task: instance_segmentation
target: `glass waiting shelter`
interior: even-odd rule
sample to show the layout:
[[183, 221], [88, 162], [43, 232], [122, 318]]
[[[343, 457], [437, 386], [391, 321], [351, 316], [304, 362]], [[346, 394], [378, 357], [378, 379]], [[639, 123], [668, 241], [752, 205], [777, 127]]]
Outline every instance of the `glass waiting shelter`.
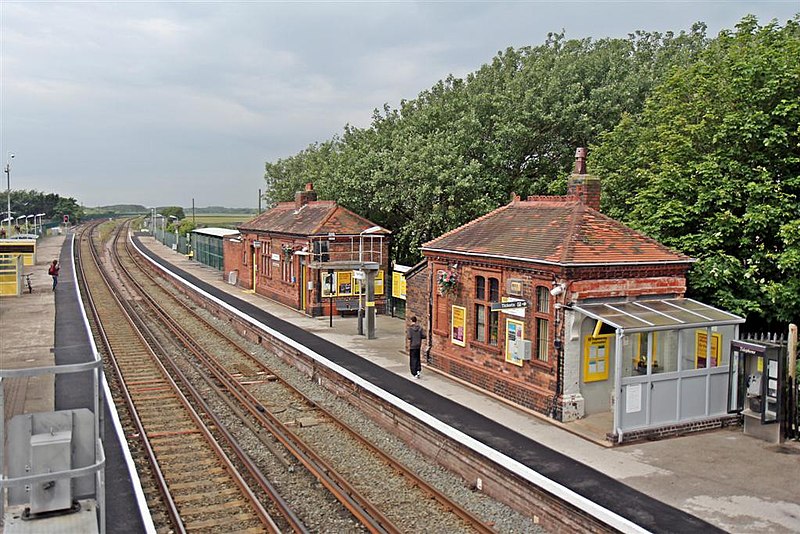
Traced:
[[[738, 337], [738, 325], [746, 321], [740, 317], [688, 298], [667, 298], [607, 303], [576, 304], [572, 309], [595, 321], [594, 329], [582, 335], [583, 371], [582, 389], [597, 388], [601, 383], [597, 377], [605, 375], [605, 393], [612, 386], [613, 433], [620, 439], [624, 432], [654, 428], [676, 423], [709, 419], [727, 414], [728, 374], [730, 342]], [[613, 380], [607, 380], [609, 371], [613, 371]]]

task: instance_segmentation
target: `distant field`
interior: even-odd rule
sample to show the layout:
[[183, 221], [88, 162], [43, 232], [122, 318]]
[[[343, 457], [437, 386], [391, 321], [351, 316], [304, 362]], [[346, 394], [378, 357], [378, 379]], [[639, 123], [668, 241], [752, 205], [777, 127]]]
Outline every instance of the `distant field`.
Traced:
[[[197, 226], [214, 227], [221, 227], [232, 228], [240, 224], [253, 218], [256, 214], [250, 213], [252, 214], [196, 214], [194, 220]], [[192, 220], [192, 216], [190, 212], [186, 214], [187, 219]]]

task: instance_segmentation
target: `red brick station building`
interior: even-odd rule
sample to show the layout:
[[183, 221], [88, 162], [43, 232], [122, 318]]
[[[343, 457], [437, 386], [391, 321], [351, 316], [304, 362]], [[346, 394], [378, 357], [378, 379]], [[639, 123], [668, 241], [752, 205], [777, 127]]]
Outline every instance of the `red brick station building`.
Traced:
[[[742, 318], [685, 297], [687, 272], [693, 260], [600, 213], [600, 179], [586, 173], [585, 149], [577, 149], [574, 172], [568, 177], [568, 195], [520, 198], [422, 245], [423, 261], [406, 272], [406, 317], [416, 315], [429, 334], [426, 348], [429, 366], [501, 398], [564, 422], [587, 418], [613, 441], [710, 428], [734, 419], [728, 412], [730, 341], [737, 339]], [[386, 311], [390, 232], [331, 201], [319, 201], [311, 183], [290, 202], [281, 203], [238, 227], [240, 234], [223, 238], [224, 270], [229, 281], [313, 316], [365, 309], [370, 336], [374, 333], [374, 314]], [[364, 283], [366, 294], [358, 300]]]
[[359, 310], [360, 281], [358, 277], [360, 272], [365, 274], [364, 282], [374, 294], [362, 300], [362, 308], [371, 308], [379, 313], [385, 310], [386, 300], [384, 281], [389, 261], [389, 245], [391, 232], [344, 208], [333, 201], [320, 201], [310, 182], [303, 191], [296, 193], [294, 202], [283, 202], [238, 227], [239, 235], [226, 237], [223, 242], [224, 271], [231, 282], [313, 316]]
[[578, 149], [566, 196], [533, 196], [524, 201], [520, 198], [422, 245], [423, 261], [407, 273], [407, 316], [416, 315], [430, 333], [429, 364], [445, 373], [505, 399], [565, 422], [593, 416], [612, 440], [623, 441], [623, 437], [674, 430], [687, 431], [723, 424], [728, 418], [728, 348], [744, 319], [685, 297], [687, 272], [694, 261], [600, 213], [600, 179], [586, 173], [585, 149]]

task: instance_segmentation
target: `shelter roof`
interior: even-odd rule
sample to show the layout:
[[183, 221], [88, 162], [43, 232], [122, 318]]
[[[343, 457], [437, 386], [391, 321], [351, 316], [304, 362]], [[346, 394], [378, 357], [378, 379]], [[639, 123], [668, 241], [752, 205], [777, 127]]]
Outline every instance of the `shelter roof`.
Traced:
[[219, 228], [214, 227], [210, 228], [204, 228], [193, 230], [193, 233], [210, 236], [217, 237], [225, 237], [239, 234], [239, 231], [231, 229], [225, 228]]
[[691, 263], [693, 259], [669, 248], [586, 205], [574, 196], [530, 197], [526, 201], [516, 200], [487, 214], [424, 244], [422, 250], [505, 258], [565, 266], [636, 264]]
[[[376, 225], [368, 220], [339, 205], [334, 201], [311, 201], [298, 208], [294, 202], [283, 202], [238, 227], [240, 231], [250, 231], [270, 233], [277, 233], [301, 236], [326, 235], [332, 233], [343, 235], [357, 235], [361, 232]], [[390, 230], [382, 229], [375, 235], [390, 234]]]
[[672, 298], [670, 299], [654, 299], [617, 303], [604, 303], [572, 305], [573, 309], [627, 333], [694, 328], [729, 325], [744, 323], [745, 319], [703, 303], [687, 298]]

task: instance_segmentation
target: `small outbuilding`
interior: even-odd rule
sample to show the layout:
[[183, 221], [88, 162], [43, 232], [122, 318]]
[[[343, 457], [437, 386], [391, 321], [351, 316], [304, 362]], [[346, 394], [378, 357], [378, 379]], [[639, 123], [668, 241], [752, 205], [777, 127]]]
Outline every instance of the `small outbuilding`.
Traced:
[[236, 230], [225, 228], [202, 228], [191, 231], [191, 253], [193, 259], [218, 270], [222, 271], [224, 266], [223, 251], [223, 240], [226, 238], [235, 239], [240, 233]]
[[381, 313], [385, 312], [386, 304], [385, 282], [389, 264], [389, 249], [391, 232], [379, 226], [332, 201], [317, 201], [317, 193], [310, 182], [304, 190], [296, 193], [294, 202], [283, 202], [238, 227], [240, 235], [224, 239], [225, 272], [230, 280], [236, 279], [240, 286], [314, 316], [365, 310]]
[[568, 195], [520, 198], [423, 245], [424, 262], [407, 273], [408, 314], [423, 318], [430, 332], [429, 363], [441, 371], [515, 403], [565, 422], [594, 416], [612, 440], [670, 429], [704, 428], [728, 420], [728, 362], [730, 341], [736, 339], [742, 318], [685, 297], [687, 272], [694, 260], [600, 213], [600, 180], [586, 172], [585, 149], [578, 149], [574, 173], [568, 179]]

